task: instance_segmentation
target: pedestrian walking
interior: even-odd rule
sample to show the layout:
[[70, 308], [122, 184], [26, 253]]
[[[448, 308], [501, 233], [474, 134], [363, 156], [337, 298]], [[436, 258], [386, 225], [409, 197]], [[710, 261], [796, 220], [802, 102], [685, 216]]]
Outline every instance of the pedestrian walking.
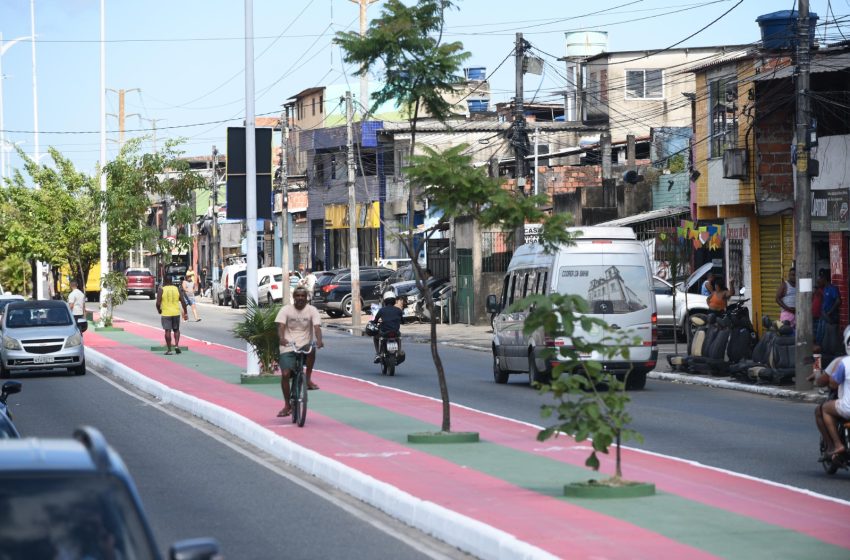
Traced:
[[67, 302], [75, 319], [79, 319], [85, 315], [85, 303], [86, 299], [84, 293], [78, 288], [78, 284], [76, 280], [70, 280], [70, 286], [71, 290], [68, 296]]
[[195, 299], [195, 279], [193, 270], [189, 270], [186, 275], [182, 283], [183, 296], [187, 307], [191, 309], [195, 323], [201, 320], [198, 314]]
[[156, 307], [158, 312], [161, 316], [161, 324], [164, 330], [164, 336], [167, 348], [166, 355], [172, 355], [172, 331], [174, 334], [174, 346], [176, 354], [181, 354], [181, 350], [179, 346], [180, 338], [180, 326], [181, 314], [184, 321], [188, 319], [187, 305], [185, 299], [181, 297], [179, 289], [173, 284], [171, 276], [167, 274], [162, 278], [162, 285], [158, 290], [156, 300]]
[[796, 272], [795, 267], [791, 267], [788, 272], [787, 280], [783, 280], [780, 284], [777, 289], [775, 300], [781, 309], [779, 318], [780, 322], [788, 322], [791, 327], [796, 327]]

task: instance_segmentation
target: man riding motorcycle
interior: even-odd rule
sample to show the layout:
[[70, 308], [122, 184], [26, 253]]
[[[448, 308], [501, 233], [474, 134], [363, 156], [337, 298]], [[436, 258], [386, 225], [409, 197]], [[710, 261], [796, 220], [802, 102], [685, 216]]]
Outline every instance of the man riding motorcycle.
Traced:
[[830, 389], [837, 392], [837, 399], [828, 400], [817, 407], [815, 412], [816, 422], [823, 439], [827, 444], [826, 454], [832, 459], [839, 458], [847, 451], [840, 439], [837, 428], [838, 423], [850, 420], [850, 326], [844, 329], [843, 337], [847, 355], [836, 359], [814, 380], [817, 386], [829, 385]]
[[[391, 333], [395, 333], [400, 334], [400, 330], [403, 317], [403, 312], [400, 308], [396, 306], [396, 294], [392, 291], [388, 291], [383, 294], [383, 302], [384, 306], [375, 314], [373, 321], [377, 325], [378, 331], [373, 335], [373, 339], [376, 355], [373, 363], [380, 363], [381, 359], [381, 354], [380, 341], [381, 337]], [[401, 346], [399, 338], [399, 351]]]

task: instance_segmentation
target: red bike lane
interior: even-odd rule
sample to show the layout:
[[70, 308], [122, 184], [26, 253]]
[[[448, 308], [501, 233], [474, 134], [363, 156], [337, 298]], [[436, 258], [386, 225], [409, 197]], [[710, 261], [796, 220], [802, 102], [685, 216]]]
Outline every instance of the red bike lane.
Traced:
[[[444, 456], [427, 446], [410, 446], [358, 427], [357, 414], [350, 422], [335, 409], [311, 406], [306, 429], [295, 428], [289, 420], [273, 417], [282, 400], [239, 382], [239, 371], [245, 360], [245, 352], [184, 337], [180, 342], [192, 352], [233, 368], [232, 380], [224, 380], [180, 364], [181, 356], [167, 356], [144, 349], [145, 344], [161, 344], [161, 330], [121, 321], [126, 333], [142, 341], [135, 345], [118, 342], [107, 333], [86, 333], [86, 346], [161, 384], [232, 412], [290, 442], [398, 489], [406, 494], [477, 521], [559, 557], [644, 558], [698, 558], [730, 555], [724, 545], [695, 546], [723, 532], [723, 527], [708, 528], [705, 536], [687, 534], [700, 532], [699, 527], [666, 528], [663, 532], [651, 529], [670, 523], [669, 519], [692, 504], [752, 520], [759, 526], [751, 537], [754, 547], [784, 539], [789, 558], [815, 545], [820, 557], [850, 557], [850, 508], [848, 504], [696, 464], [630, 449], [623, 449], [628, 478], [655, 483], [660, 493], [676, 500], [637, 499], [624, 506], [604, 507], [535, 491], [485, 467], [475, 468], [476, 443], [452, 450]], [[512, 452], [512, 460], [533, 457], [581, 468], [588, 452], [566, 436], [542, 444], [535, 440], [536, 427], [462, 407], [452, 407], [453, 429], [478, 431], [487, 445]], [[324, 394], [356, 403], [353, 408], [363, 407], [433, 425], [439, 422], [442, 407], [438, 401], [347, 377], [316, 370]], [[603, 457], [603, 472], [611, 472], [612, 460]], [[448, 456], [466, 453], [470, 456], [460, 461]], [[516, 467], [534, 468], [527, 462]], [[335, 481], [344, 490], [345, 481]], [[670, 511], [655, 511], [668, 505]]]

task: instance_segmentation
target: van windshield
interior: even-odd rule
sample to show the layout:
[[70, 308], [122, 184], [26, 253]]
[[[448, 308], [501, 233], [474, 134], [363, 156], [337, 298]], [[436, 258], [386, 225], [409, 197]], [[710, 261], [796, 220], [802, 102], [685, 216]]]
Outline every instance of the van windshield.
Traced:
[[640, 266], [616, 265], [582, 265], [578, 264], [559, 267], [557, 292], [580, 295], [588, 301], [591, 314], [622, 314], [634, 312], [647, 308], [650, 304], [647, 299], [652, 293], [647, 282], [646, 269]]

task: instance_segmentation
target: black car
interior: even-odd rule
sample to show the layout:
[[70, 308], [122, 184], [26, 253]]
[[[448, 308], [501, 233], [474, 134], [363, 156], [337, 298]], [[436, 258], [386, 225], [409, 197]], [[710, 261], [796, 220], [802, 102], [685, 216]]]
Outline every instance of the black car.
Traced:
[[[158, 559], [162, 558], [147, 520], [135, 485], [125, 465], [100, 432], [93, 428], [82, 428], [75, 431], [73, 439], [9, 439], [0, 446], [0, 494], [3, 506], [3, 521], [0, 525], [0, 557], [12, 559], [63, 558], [93, 558]], [[219, 544], [213, 539], [194, 539], [173, 543], [168, 557], [175, 559], [211, 560], [220, 556]]]
[[234, 284], [232, 287], [232, 291], [230, 300], [232, 308], [236, 309], [236, 308], [247, 305], [247, 274], [243, 274], [236, 277]]
[[17, 381], [6, 381], [3, 385], [0, 394], [0, 439], [17, 438], [21, 437], [12, 420], [12, 416], [7, 407], [7, 399], [9, 395], [21, 392], [21, 383]]
[[[324, 272], [317, 279], [311, 304], [320, 310], [324, 310], [330, 317], [351, 316], [352, 305], [351, 290], [351, 271], [348, 267]], [[382, 267], [369, 267], [365, 266], [359, 268], [360, 274], [360, 291], [362, 306], [364, 310], [372, 303], [380, 302], [381, 298], [380, 286], [383, 281], [393, 274], [393, 270]]]

